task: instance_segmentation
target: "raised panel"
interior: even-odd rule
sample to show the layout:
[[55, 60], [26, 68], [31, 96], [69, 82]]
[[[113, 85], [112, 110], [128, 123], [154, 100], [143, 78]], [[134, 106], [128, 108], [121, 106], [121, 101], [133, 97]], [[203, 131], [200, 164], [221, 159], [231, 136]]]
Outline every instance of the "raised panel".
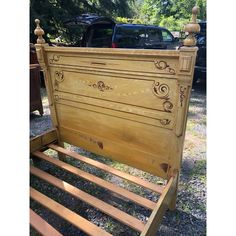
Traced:
[[[132, 148], [149, 153], [156, 154], [164, 159], [168, 159], [169, 153], [169, 142], [171, 135], [171, 131], [157, 127], [152, 126], [138, 122], [136, 122], [122, 118], [108, 115], [92, 111], [77, 108], [62, 104], [57, 104], [56, 108], [57, 110], [59, 126], [62, 127], [87, 133], [96, 136], [121, 144], [124, 146], [121, 152], [123, 152], [127, 146], [131, 149]], [[103, 147], [105, 149], [104, 144]]]
[[174, 97], [176, 97], [176, 80], [172, 80], [163, 78], [134, 78], [128, 78], [120, 76], [107, 75], [94, 73], [89, 73], [63, 69], [57, 70], [51, 67], [51, 74], [54, 90], [56, 91], [94, 98], [100, 99], [101, 100], [117, 102], [125, 105], [127, 104], [159, 111], [170, 113], [174, 113], [175, 109], [175, 102]]
[[168, 168], [168, 161], [159, 154], [154, 155], [150, 153], [145, 152], [142, 150], [136, 149], [131, 146], [121, 143], [102, 137], [100, 137], [77, 130], [70, 129], [68, 128], [60, 127], [60, 133], [62, 140], [71, 144], [85, 149], [98, 154], [131, 166], [148, 172], [154, 174], [158, 174], [158, 176], [163, 178], [167, 178]]
[[51, 66], [58, 65], [62, 65], [66, 66], [87, 68], [107, 70], [132, 72], [136, 72], [165, 74], [171, 76], [175, 76], [178, 71], [178, 62], [175, 58], [167, 57], [165, 58], [156, 56], [142, 57], [135, 57], [135, 55], [130, 54], [128, 58], [120, 55], [117, 55], [114, 59], [113, 55], [103, 55], [99, 54], [83, 55], [84, 54], [79, 55], [77, 54], [71, 55], [60, 53], [54, 53], [56, 54], [49, 53], [49, 65]]

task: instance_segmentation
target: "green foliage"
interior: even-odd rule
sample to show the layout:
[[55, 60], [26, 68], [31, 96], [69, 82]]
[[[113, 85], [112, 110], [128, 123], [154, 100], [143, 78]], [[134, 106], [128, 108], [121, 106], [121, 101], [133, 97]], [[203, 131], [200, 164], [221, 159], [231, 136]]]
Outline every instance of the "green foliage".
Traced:
[[30, 42], [35, 42], [36, 38], [33, 32], [35, 28], [34, 18], [35, 20], [37, 18], [41, 20], [41, 24], [44, 30], [47, 34], [45, 37], [47, 43], [61, 35], [65, 42], [77, 44], [81, 37], [84, 29], [81, 27], [77, 27], [69, 28], [64, 26], [63, 22], [66, 20], [85, 13], [94, 13], [105, 16], [111, 17], [116, 19], [118, 23], [123, 23], [146, 24], [163, 26], [171, 30], [181, 31], [184, 25], [190, 20], [192, 7], [197, 3], [200, 8], [200, 13], [198, 18], [202, 20], [206, 20], [206, 0], [126, 0], [36, 0], [30, 0]]
[[187, 19], [176, 19], [172, 16], [168, 16], [170, 17], [162, 17], [162, 18], [159, 25], [168, 29], [171, 31], [182, 31], [185, 24], [189, 22], [189, 20]]
[[36, 18], [40, 19], [42, 27], [47, 34], [45, 37], [46, 41], [49, 42], [51, 38], [55, 38], [59, 36], [62, 36], [66, 42], [74, 42], [82, 36], [82, 32], [83, 28], [79, 27], [73, 29], [69, 29], [64, 26], [63, 22], [68, 19], [71, 19], [76, 16], [86, 13], [97, 13], [95, 14], [111, 17], [115, 17], [119, 16], [124, 17], [130, 17], [132, 12], [129, 3], [133, 2], [133, 0], [112, 0], [114, 1], [106, 0], [46, 0], [30, 0], [30, 42], [35, 42], [36, 38], [33, 32], [35, 28], [35, 24], [34, 21]]
[[[140, 18], [147, 24], [153, 24], [163, 26], [171, 30], [178, 30], [178, 31], [182, 30], [184, 24], [185, 24], [190, 20], [191, 16], [191, 11], [196, 2], [195, 0], [164, 0], [166, 1], [160, 0], [143, 0], [143, 4], [140, 5], [140, 13], [138, 18]], [[197, 19], [206, 20], [206, 0], [197, 0], [197, 4], [200, 8], [200, 12]]]

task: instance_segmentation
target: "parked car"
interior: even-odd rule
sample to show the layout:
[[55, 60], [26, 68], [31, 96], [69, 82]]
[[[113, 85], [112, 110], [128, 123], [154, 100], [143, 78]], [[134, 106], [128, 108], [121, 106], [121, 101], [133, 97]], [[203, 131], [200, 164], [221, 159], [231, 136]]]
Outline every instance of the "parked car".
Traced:
[[200, 32], [196, 35], [197, 43], [197, 45], [199, 49], [197, 54], [196, 63], [194, 74], [194, 79], [193, 83], [195, 84], [198, 82], [206, 82], [206, 70], [207, 72], [206, 65], [206, 43], [207, 39], [206, 30], [206, 25], [207, 25], [206, 21], [201, 21], [203, 22], [199, 22], [199, 24], [201, 28]]
[[87, 28], [83, 36], [81, 44], [82, 47], [95, 47], [128, 48], [156, 49], [174, 49], [178, 48], [179, 44], [179, 40], [172, 35], [170, 31], [162, 27], [148, 25], [136, 24], [116, 24], [114, 20], [106, 17], [102, 17], [95, 15], [86, 14], [65, 23], [68, 25], [87, 25]]

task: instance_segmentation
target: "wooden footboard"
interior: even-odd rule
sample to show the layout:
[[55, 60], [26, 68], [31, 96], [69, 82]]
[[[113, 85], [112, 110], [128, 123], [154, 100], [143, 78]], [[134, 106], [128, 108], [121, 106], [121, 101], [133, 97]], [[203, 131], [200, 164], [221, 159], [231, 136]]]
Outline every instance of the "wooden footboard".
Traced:
[[[167, 209], [175, 209], [178, 181], [181, 164], [188, 109], [197, 50], [194, 33], [200, 29], [196, 21], [197, 8], [194, 8], [192, 22], [185, 27], [189, 34], [184, 41], [184, 46], [177, 50], [112, 49], [106, 48], [80, 48], [50, 47], [42, 37], [44, 33], [39, 24], [39, 20], [36, 20], [37, 27], [35, 32], [38, 37], [36, 47], [37, 57], [44, 74], [50, 109], [54, 129], [32, 139], [30, 143], [32, 162], [30, 169], [31, 175], [45, 183], [45, 187], [38, 189], [33, 186], [30, 189], [30, 196], [32, 200], [88, 235], [111, 235], [107, 231], [89, 221], [85, 217], [70, 209], [52, 194], [49, 198], [48, 191], [57, 189], [73, 197], [78, 203], [83, 202], [140, 234], [154, 236]], [[84, 181], [85, 186], [96, 186], [125, 201], [141, 207], [151, 212], [147, 220], [140, 220], [134, 214], [128, 213], [97, 197], [95, 193], [91, 194], [75, 184], [64, 181], [63, 176], [68, 173], [79, 181]], [[63, 147], [66, 143], [86, 150], [114, 161], [125, 164], [163, 179], [163, 184], [157, 184], [124, 172], [93, 159], [81, 155]], [[84, 164], [110, 175], [115, 176], [159, 196], [157, 201], [136, 193], [89, 172], [74, 164], [74, 161]], [[30, 225], [43, 235], [61, 235], [58, 229], [54, 229], [47, 221], [31, 209]], [[55, 154], [49, 156], [50, 151]]]

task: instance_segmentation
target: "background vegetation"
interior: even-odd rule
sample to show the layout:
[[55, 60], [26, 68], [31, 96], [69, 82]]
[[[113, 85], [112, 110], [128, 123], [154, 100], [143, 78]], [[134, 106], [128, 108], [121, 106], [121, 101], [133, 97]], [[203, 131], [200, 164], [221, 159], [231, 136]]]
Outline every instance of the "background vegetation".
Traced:
[[46, 39], [49, 43], [50, 38], [55, 38], [61, 35], [65, 41], [68, 42], [74, 41], [75, 38], [79, 39], [81, 37], [83, 30], [81, 27], [75, 30], [71, 30], [64, 26], [63, 22], [66, 20], [85, 13], [97, 13], [95, 14], [111, 17], [121, 23], [133, 23], [150, 24], [163, 26], [172, 31], [181, 31], [184, 24], [190, 20], [192, 7], [197, 3], [200, 8], [200, 13], [198, 18], [202, 20], [206, 20], [206, 0], [30, 0], [30, 42], [35, 42], [36, 40], [33, 32], [35, 28], [34, 19], [39, 18], [46, 33], [47, 31]]

